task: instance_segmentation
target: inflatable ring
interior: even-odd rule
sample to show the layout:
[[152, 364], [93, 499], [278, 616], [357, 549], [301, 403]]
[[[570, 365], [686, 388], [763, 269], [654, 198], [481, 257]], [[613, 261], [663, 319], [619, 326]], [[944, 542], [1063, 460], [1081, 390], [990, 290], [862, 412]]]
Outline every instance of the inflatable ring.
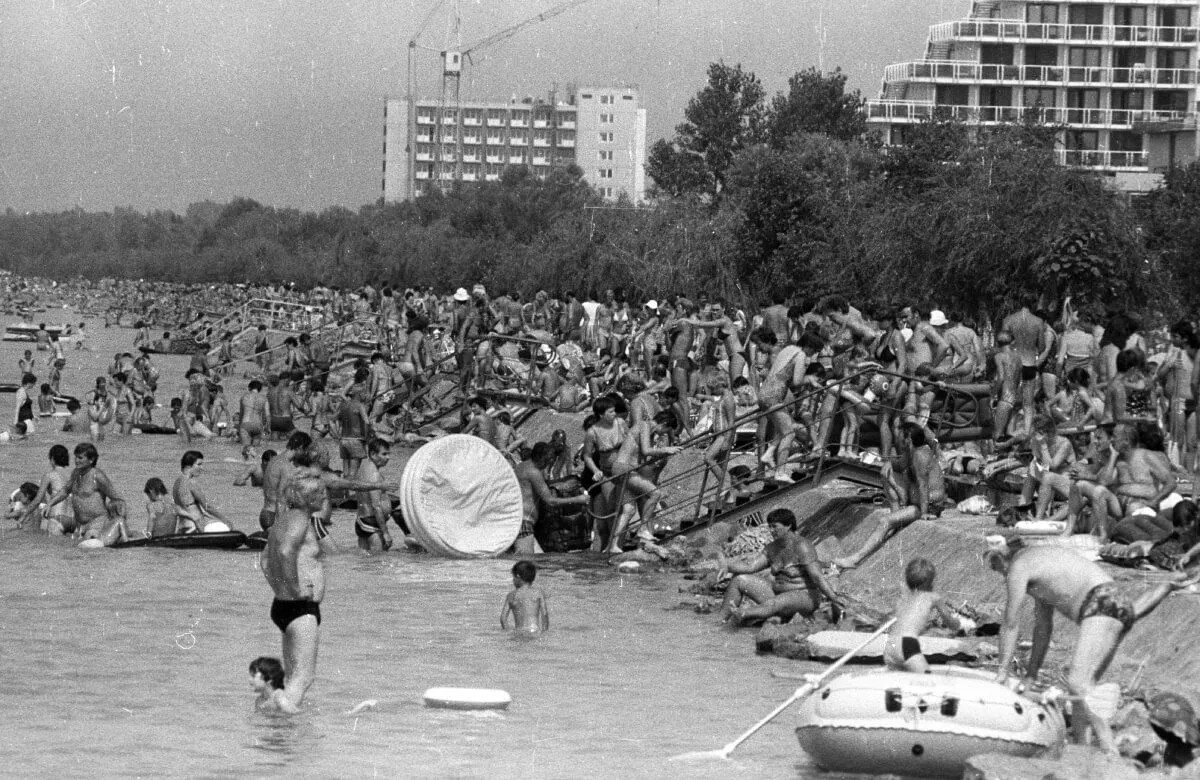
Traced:
[[506, 709], [511, 702], [511, 696], [504, 690], [492, 689], [447, 687], [436, 687], [426, 690], [422, 697], [427, 707], [467, 710], [492, 709]]

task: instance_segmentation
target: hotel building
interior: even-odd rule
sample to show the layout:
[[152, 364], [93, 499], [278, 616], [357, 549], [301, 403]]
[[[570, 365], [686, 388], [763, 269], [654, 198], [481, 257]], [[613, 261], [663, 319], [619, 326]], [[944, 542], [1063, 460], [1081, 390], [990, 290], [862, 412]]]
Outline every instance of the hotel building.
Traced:
[[1167, 166], [1184, 164], [1196, 158], [1197, 56], [1200, 51], [1199, 2], [1180, 0], [1107, 0], [1103, 2], [1030, 2], [1023, 0], [973, 0], [969, 17], [932, 26], [923, 59], [887, 67], [879, 100], [868, 101], [868, 119], [888, 143], [902, 144], [910, 127], [936, 113], [983, 126], [1024, 120], [1032, 111], [1036, 120], [1061, 127], [1056, 152], [1060, 163], [1090, 169], [1112, 178], [1114, 186], [1133, 191], [1152, 189]]
[[385, 100], [383, 196], [386, 201], [410, 199], [436, 186], [446, 190], [456, 182], [498, 181], [505, 166], [526, 165], [541, 178], [555, 165], [577, 164], [582, 170], [585, 178], [606, 200], [614, 200], [624, 193], [634, 204], [643, 201], [645, 192], [646, 110], [641, 107], [640, 92], [633, 86], [588, 86], [572, 89], [561, 102], [553, 92], [545, 99], [528, 98], [506, 102], [463, 103], [455, 108], [435, 100]]

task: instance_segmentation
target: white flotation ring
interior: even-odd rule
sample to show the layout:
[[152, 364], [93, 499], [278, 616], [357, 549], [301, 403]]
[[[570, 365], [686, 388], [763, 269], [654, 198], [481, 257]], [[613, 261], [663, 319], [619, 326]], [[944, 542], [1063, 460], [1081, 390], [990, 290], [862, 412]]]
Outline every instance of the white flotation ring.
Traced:
[[506, 709], [511, 702], [511, 697], [506, 691], [494, 689], [448, 687], [434, 687], [425, 691], [423, 698], [425, 704], [429, 707], [467, 710], [488, 709]]
[[77, 546], [80, 549], [88, 550], [103, 549], [104, 545], [103, 540], [92, 538], [90, 539], [86, 539], [80, 542]]
[[1045, 520], [1029, 520], [1016, 522], [1014, 529], [1021, 537], [1052, 536], [1061, 535], [1065, 528], [1065, 523], [1059, 521]]
[[418, 449], [409, 460], [401, 477], [399, 496], [406, 521], [418, 542], [430, 553], [457, 558], [492, 557], [507, 551], [520, 531], [523, 509], [520, 487], [511, 465], [494, 447], [474, 436], [457, 434], [436, 439]]
[[1025, 757], [1057, 753], [1065, 739], [1065, 725], [1056, 703], [1030, 700], [991, 680], [990, 674], [964, 669], [948, 669], [947, 673], [925, 674], [890, 672], [844, 675], [821, 687], [799, 705], [797, 736], [802, 747], [824, 769], [841, 772], [931, 777], [961, 777], [966, 759], [986, 752]]

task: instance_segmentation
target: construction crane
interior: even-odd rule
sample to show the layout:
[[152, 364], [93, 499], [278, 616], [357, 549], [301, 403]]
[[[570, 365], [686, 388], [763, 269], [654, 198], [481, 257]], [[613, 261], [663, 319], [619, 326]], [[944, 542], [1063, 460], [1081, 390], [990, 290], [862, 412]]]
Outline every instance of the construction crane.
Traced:
[[[428, 13], [414, 36], [408, 43], [407, 82], [408, 127], [406, 152], [410, 171], [414, 170], [415, 162], [416, 89], [415, 80], [415, 55], [418, 48], [439, 53], [442, 63], [442, 74], [439, 107], [433, 140], [435, 168], [435, 181], [440, 182], [442, 177], [443, 137], [443, 117], [449, 101], [457, 118], [460, 105], [460, 88], [464, 62], [474, 63], [471, 55], [504, 41], [526, 28], [548, 20], [591, 0], [567, 0], [544, 11], [464, 47], [461, 41], [461, 0], [454, 0], [450, 18], [449, 35], [454, 38], [453, 44], [440, 49], [422, 45], [417, 41], [445, 0], [438, 0]], [[408, 191], [409, 198], [415, 193]]]

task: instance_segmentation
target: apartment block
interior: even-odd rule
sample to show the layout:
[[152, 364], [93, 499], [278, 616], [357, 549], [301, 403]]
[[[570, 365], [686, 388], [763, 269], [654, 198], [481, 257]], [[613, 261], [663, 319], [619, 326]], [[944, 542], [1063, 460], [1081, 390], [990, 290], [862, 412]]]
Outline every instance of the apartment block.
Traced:
[[1164, 168], [1196, 157], [1197, 55], [1200, 51], [1199, 2], [1179, 0], [1108, 0], [1104, 2], [1029, 2], [1022, 0], [973, 0], [968, 17], [932, 26], [922, 59], [888, 66], [879, 99], [867, 102], [868, 120], [891, 144], [902, 144], [911, 127], [937, 113], [980, 126], [1034, 119], [1060, 128], [1056, 153], [1060, 163], [1090, 169], [1108, 177], [1121, 189], [1141, 192], [1154, 186]]
[[569, 91], [561, 102], [553, 92], [545, 99], [529, 97], [506, 102], [464, 103], [453, 107], [439, 101], [386, 99], [385, 108], [382, 196], [388, 201], [408, 199], [429, 191], [433, 187], [448, 189], [456, 182], [497, 181], [507, 165], [527, 166], [541, 178], [555, 165], [576, 164], [582, 169], [586, 180], [609, 201], [625, 195], [635, 204], [644, 200], [646, 114], [635, 86], [587, 86]]

